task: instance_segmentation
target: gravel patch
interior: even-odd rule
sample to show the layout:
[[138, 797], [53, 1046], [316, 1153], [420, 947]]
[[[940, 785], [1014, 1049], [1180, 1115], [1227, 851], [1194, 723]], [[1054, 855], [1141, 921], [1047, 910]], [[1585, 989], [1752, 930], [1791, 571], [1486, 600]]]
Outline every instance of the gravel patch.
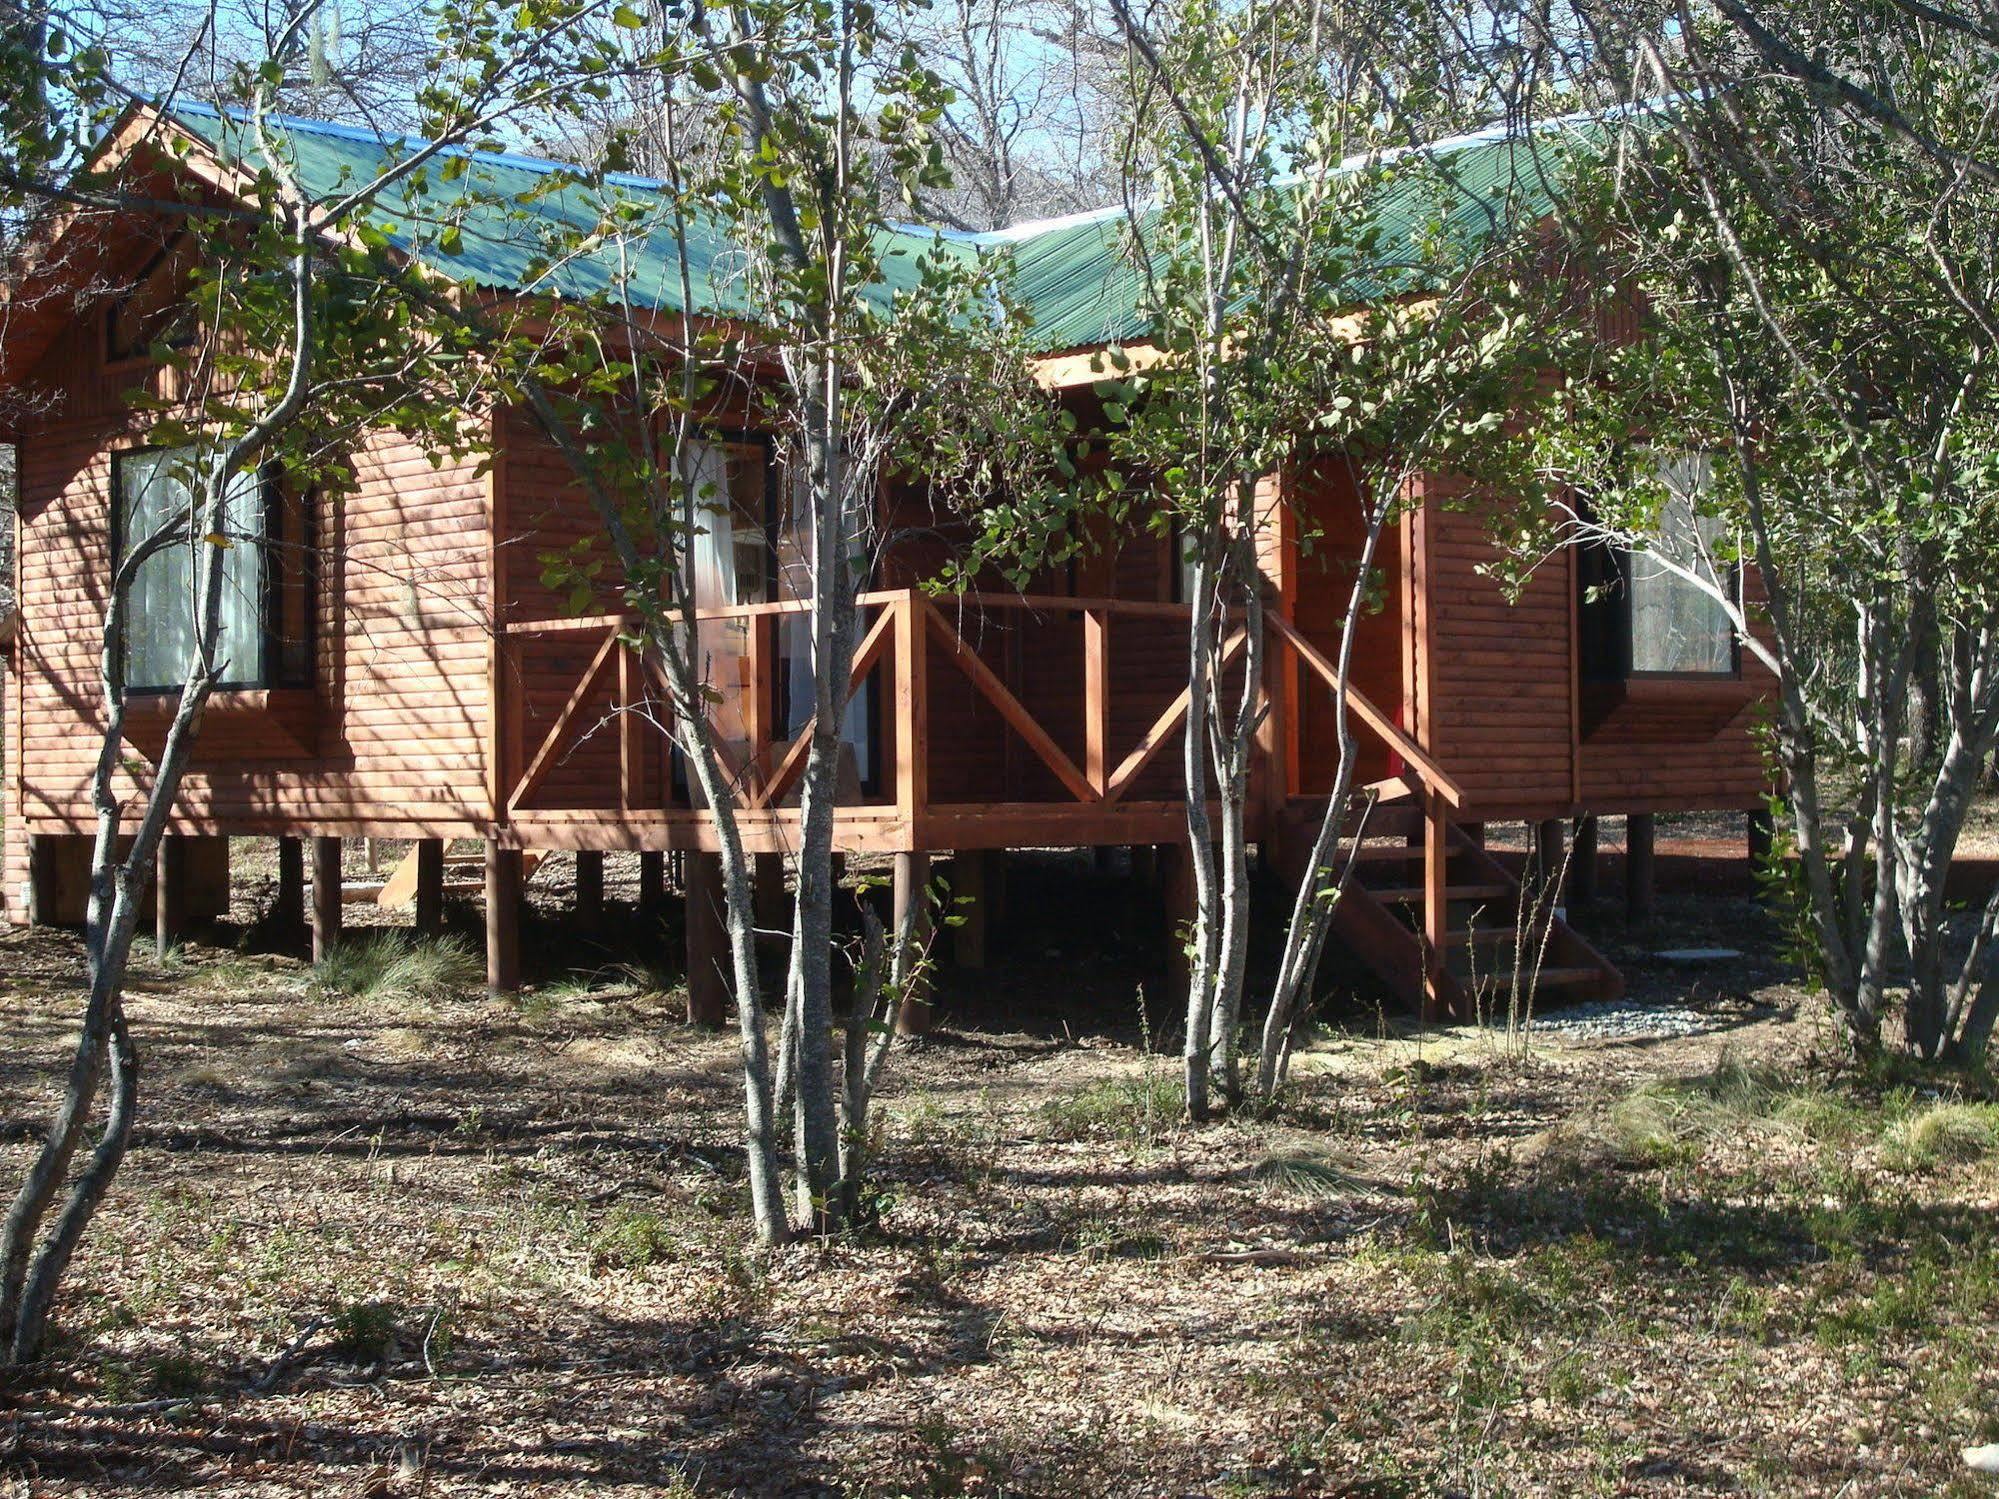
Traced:
[[1647, 1002], [1628, 1000], [1585, 1002], [1533, 1017], [1532, 1028], [1535, 1032], [1576, 1039], [1615, 1039], [1684, 1037], [1718, 1029], [1724, 1022], [1722, 1017], [1682, 1004]]

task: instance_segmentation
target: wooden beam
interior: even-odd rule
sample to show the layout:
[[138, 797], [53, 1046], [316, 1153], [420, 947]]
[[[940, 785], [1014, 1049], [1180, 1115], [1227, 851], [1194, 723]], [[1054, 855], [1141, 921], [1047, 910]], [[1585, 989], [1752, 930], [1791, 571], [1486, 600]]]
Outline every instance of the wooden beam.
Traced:
[[724, 1023], [729, 989], [724, 965], [731, 960], [723, 903], [724, 895], [720, 854], [693, 852], [686, 855], [685, 933], [689, 1023], [716, 1029]]
[[601, 928], [604, 910], [604, 853], [597, 849], [583, 849], [575, 853], [575, 914], [578, 927], [587, 934]]
[[640, 852], [638, 908], [642, 920], [656, 921], [664, 909], [665, 885], [665, 854], [663, 850], [649, 849]]
[[1448, 809], [1440, 791], [1433, 788], [1426, 795], [1422, 829], [1424, 894], [1423, 909], [1425, 978], [1420, 1019], [1431, 1024], [1446, 1007], [1455, 988], [1445, 975], [1448, 952], [1450, 828]]
[[[923, 852], [900, 852], [893, 857], [893, 924], [891, 942], [899, 939], [907, 924], [914, 950], [907, 957], [912, 966], [928, 951], [932, 920], [928, 897], [930, 856]], [[912, 1036], [928, 1034], [933, 1029], [934, 1015], [927, 973], [916, 976], [901, 1000], [895, 1023], [898, 1034]]]
[[442, 839], [422, 839], [417, 841], [414, 851], [414, 924], [418, 935], [429, 938], [437, 936], [443, 928], [443, 891], [445, 871], [445, 847]]
[[312, 839], [313, 959], [316, 964], [324, 959], [339, 940], [342, 916], [342, 839], [336, 836], [317, 836]]
[[163, 955], [183, 938], [187, 924], [187, 842], [182, 835], [166, 834], [161, 839], [157, 849], [154, 875], [155, 913], [155, 944], [157, 952]]
[[485, 853], [485, 905], [487, 964], [487, 988], [498, 994], [516, 993], [520, 988], [519, 923], [523, 877], [523, 851], [488, 840]]
[[[1191, 691], [1184, 686], [1172, 702], [1141, 738], [1136, 747], [1128, 754], [1108, 780], [1103, 800], [1111, 803], [1119, 800], [1182, 726], [1191, 707]], [[1247, 632], [1239, 629], [1224, 642], [1220, 664], [1226, 668], [1247, 644]]]
[[276, 895], [269, 919], [273, 929], [288, 937], [301, 936], [306, 928], [306, 885], [303, 841], [294, 835], [276, 839], [278, 878]]
[[644, 681], [643, 664], [638, 653], [627, 647], [619, 652], [617, 702], [619, 734], [619, 787], [620, 807], [628, 809], [637, 807], [643, 788], [644, 770], [642, 730], [644, 725], [639, 705], [644, 699]]
[[988, 850], [958, 850], [953, 854], [951, 889], [952, 906], [950, 915], [958, 923], [951, 928], [955, 966], [969, 971], [985, 968], [990, 914], [987, 892], [989, 864], [994, 857]]
[[1626, 864], [1625, 868], [1627, 920], [1634, 925], [1650, 921], [1654, 911], [1654, 859], [1655, 819], [1652, 813], [1631, 813], [1626, 818]]
[[1595, 904], [1599, 891], [1599, 837], [1598, 818], [1593, 814], [1584, 814], [1576, 820], [1572, 836], [1570, 870], [1571, 916], [1585, 913]]
[[1092, 609], [1083, 614], [1084, 681], [1085, 776], [1096, 798], [1102, 800], [1108, 788], [1108, 740], [1110, 731], [1109, 616], [1105, 611]]
[[621, 648], [619, 633], [615, 629], [604, 638], [582, 678], [572, 692], [544, 738], [521, 780], [507, 800], [508, 811], [515, 811], [536, 792], [566, 746], [572, 724], [601, 685], [613, 662], [613, 653]]
[[896, 801], [901, 815], [911, 819], [928, 800], [927, 686], [927, 603], [919, 600], [913, 591], [904, 594], [897, 606], [894, 734]]

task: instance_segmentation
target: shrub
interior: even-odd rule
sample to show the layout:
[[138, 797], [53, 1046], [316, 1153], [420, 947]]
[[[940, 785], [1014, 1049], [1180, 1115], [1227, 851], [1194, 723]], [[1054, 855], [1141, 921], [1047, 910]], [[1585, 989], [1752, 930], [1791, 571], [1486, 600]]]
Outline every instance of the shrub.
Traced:
[[1980, 1160], [1999, 1150], [1999, 1107], [1991, 1104], [1939, 1103], [1896, 1124], [1883, 1138], [1883, 1161], [1892, 1169], [1903, 1171], [1926, 1171], [1946, 1165]]
[[591, 1236], [590, 1244], [593, 1266], [637, 1270], [674, 1258], [679, 1242], [664, 1218], [651, 1211], [620, 1203], [609, 1211]]
[[360, 1000], [382, 1003], [419, 1003], [444, 999], [483, 981], [484, 966], [459, 936], [415, 940], [405, 932], [387, 931], [336, 945], [314, 968], [314, 978], [321, 988]]
[[398, 1343], [398, 1309], [390, 1303], [379, 1301], [343, 1304], [335, 1310], [332, 1320], [333, 1336], [331, 1346], [336, 1356], [358, 1364], [381, 1362], [393, 1357]]

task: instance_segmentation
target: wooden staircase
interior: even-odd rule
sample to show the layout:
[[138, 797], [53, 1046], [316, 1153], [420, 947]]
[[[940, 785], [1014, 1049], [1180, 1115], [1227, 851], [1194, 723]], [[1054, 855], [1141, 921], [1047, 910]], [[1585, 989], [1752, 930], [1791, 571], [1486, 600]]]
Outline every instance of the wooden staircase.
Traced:
[[[414, 906], [418, 876], [418, 850], [414, 846], [379, 885], [363, 882], [348, 885], [343, 891], [343, 900], [362, 902], [372, 901], [385, 910], [409, 909]], [[454, 840], [445, 847], [443, 891], [446, 896], [459, 895], [483, 897], [485, 873], [483, 848], [474, 840], [469, 840], [478, 851], [468, 855], [453, 853]], [[546, 857], [546, 852], [530, 850], [523, 854], [522, 884], [529, 882]]]
[[[1534, 1006], [1621, 997], [1623, 975], [1542, 899], [1538, 903], [1509, 869], [1447, 819], [1440, 845], [1444, 866], [1432, 876], [1425, 808], [1409, 787], [1382, 786], [1383, 797], [1341, 841], [1336, 869], [1351, 859], [1354, 871], [1333, 918], [1332, 933], [1410, 1009], [1427, 1019], [1505, 1015], [1513, 998]], [[1284, 814], [1274, 848], [1280, 873], [1291, 883], [1301, 877], [1325, 804], [1297, 801]], [[1441, 895], [1441, 909], [1431, 911], [1429, 893], [1433, 885]]]

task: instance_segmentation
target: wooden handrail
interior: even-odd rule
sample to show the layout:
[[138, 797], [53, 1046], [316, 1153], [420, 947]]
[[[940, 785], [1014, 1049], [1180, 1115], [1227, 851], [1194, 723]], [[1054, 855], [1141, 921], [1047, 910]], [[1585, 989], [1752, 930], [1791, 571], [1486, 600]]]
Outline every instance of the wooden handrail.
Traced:
[[[1463, 790], [1437, 762], [1357, 688], [1348, 683], [1347, 704], [1377, 736], [1386, 742], [1425, 783], [1453, 808], [1464, 804]], [[1330, 686], [1338, 690], [1339, 676], [1336, 666], [1294, 627], [1281, 613], [1266, 610], [1266, 618], [1306, 664]]]
[[[1130, 617], [1187, 618], [1191, 607], [1183, 603], [1098, 597], [997, 593], [971, 593], [960, 597], [986, 610], [1016, 610], [1041, 613], [1095, 613]], [[565, 616], [507, 622], [501, 628], [508, 635], [532, 635], [638, 626], [642, 622], [636, 614], [605, 613], [585, 616]], [[694, 611], [697, 622], [808, 613], [811, 600], [786, 600], [704, 608]], [[919, 597], [936, 605], [924, 588], [871, 590], [856, 596], [859, 606], [895, 604], [908, 597]]]

